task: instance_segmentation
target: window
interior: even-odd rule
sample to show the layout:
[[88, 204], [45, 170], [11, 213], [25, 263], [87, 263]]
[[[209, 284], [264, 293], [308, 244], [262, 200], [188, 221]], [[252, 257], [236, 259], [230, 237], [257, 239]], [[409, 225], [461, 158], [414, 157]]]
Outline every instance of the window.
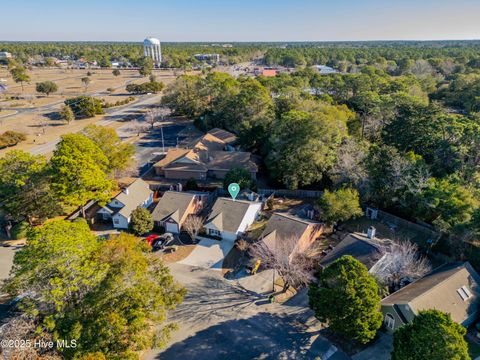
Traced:
[[119, 224], [119, 219], [118, 218], [114, 218], [114, 224]]
[[395, 320], [393, 316], [391, 314], [387, 313], [385, 316], [385, 323], [387, 327], [388, 328], [392, 330], [394, 329], [395, 324]]
[[210, 236], [211, 235], [218, 236], [222, 236], [221, 235], [220, 231], [219, 231], [215, 229], [209, 229]]
[[457, 293], [459, 294], [463, 301], [465, 301], [473, 296], [471, 292], [470, 292], [466, 286], [462, 286], [461, 288], [457, 289]]

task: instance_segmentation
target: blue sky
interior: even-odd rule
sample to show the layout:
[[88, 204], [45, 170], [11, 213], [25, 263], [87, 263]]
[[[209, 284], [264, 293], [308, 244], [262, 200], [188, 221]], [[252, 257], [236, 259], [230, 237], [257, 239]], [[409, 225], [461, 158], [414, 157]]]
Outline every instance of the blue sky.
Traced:
[[222, 0], [80, 0], [0, 0], [0, 40], [74, 40], [139, 41], [149, 35], [157, 37], [164, 41], [289, 41], [390, 40], [480, 39], [480, 0], [292, 0], [250, 0], [236, 1]]

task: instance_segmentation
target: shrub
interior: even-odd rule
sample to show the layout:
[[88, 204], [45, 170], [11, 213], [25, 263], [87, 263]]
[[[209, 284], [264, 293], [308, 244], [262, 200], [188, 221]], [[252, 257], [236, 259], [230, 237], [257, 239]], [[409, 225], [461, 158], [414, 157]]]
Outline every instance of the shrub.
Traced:
[[330, 224], [349, 220], [350, 218], [354, 218], [363, 214], [359, 201], [359, 195], [357, 190], [349, 188], [344, 188], [331, 192], [326, 189], [324, 193], [317, 203], [322, 212], [321, 217], [323, 220]]
[[56, 92], [58, 89], [58, 85], [55, 83], [51, 81], [44, 81], [46, 82], [41, 82], [36, 84], [36, 91], [40, 93], [46, 94], [48, 96], [52, 93]]
[[114, 103], [107, 103], [103, 104], [103, 108], [108, 108], [125, 105], [135, 100], [135, 97], [131, 96], [127, 98], [126, 99], [117, 101]]
[[161, 82], [152, 81], [154, 82], [149, 82], [141, 84], [128, 84], [126, 87], [126, 91], [132, 93], [136, 94], [155, 93], [162, 91], [165, 85]]
[[26, 141], [26, 137], [25, 134], [19, 132], [11, 131], [6, 131], [6, 132], [0, 135], [0, 149], [3, 148], [16, 145], [17, 144], [22, 141]]
[[130, 226], [130, 230], [135, 234], [139, 236], [144, 234], [152, 230], [154, 226], [154, 222], [151, 214], [147, 209], [142, 207], [139, 207], [132, 211]]

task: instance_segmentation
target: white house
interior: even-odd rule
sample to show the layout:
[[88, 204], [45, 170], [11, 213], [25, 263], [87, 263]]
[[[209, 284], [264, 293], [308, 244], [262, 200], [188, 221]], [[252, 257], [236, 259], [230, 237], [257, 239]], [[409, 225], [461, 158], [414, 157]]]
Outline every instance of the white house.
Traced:
[[115, 196], [112, 200], [99, 210], [97, 211], [97, 215], [104, 220], [112, 220], [113, 226], [114, 228], [123, 229], [127, 229], [129, 225], [132, 211], [138, 207], [148, 207], [153, 201], [153, 191], [150, 189], [148, 184], [139, 178]]
[[248, 228], [255, 220], [262, 206], [261, 202], [255, 202], [239, 200], [233, 200], [229, 198], [218, 198], [215, 203], [209, 216], [204, 226], [207, 233], [212, 236], [216, 236], [226, 240], [235, 241], [239, 235], [245, 232]]

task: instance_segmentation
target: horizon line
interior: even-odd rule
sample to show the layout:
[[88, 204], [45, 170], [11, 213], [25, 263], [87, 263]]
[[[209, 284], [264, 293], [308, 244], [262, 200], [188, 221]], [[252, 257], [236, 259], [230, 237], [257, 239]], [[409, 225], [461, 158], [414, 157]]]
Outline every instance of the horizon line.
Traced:
[[[358, 40], [251, 40], [234, 40], [230, 41], [224, 40], [221, 41], [217, 40], [179, 40], [177, 41], [173, 40], [165, 41], [161, 40], [162, 43], [219, 43], [223, 44], [238, 43], [314, 43], [351, 43], [358, 42], [356, 43], [365, 42], [437, 42], [460, 41], [480, 41], [480, 38], [456, 38], [454, 39], [380, 39]], [[84, 42], [95, 43], [142, 43], [144, 40], [8, 40], [2, 39], [0, 42], [19, 43], [51, 42], [66, 43]]]

